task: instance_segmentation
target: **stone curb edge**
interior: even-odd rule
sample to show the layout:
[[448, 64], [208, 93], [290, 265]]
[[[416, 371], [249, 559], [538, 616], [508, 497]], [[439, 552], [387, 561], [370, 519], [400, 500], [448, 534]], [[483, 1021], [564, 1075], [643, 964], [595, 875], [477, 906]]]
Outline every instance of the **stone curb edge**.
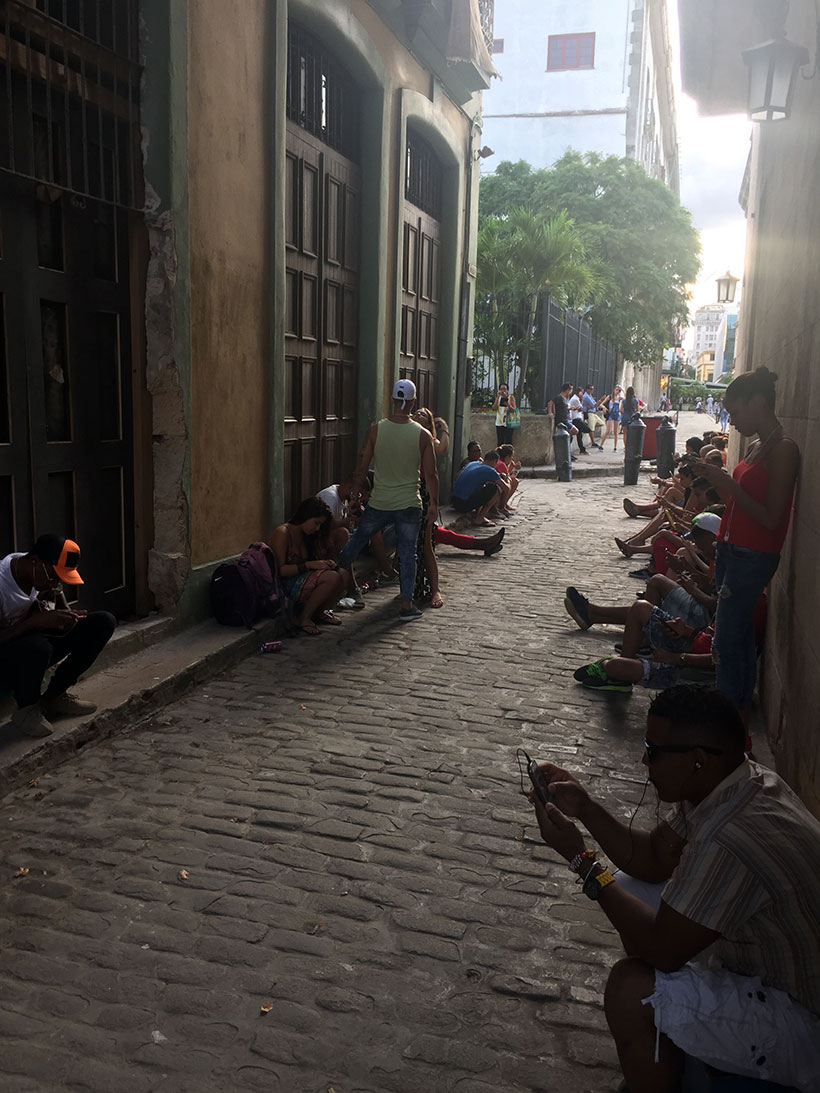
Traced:
[[58, 766], [75, 755], [85, 746], [109, 738], [119, 731], [133, 727], [195, 686], [236, 665], [260, 645], [261, 641], [272, 638], [278, 630], [278, 619], [257, 623], [254, 629], [237, 637], [222, 647], [203, 655], [173, 675], [134, 693], [118, 705], [82, 721], [57, 738], [46, 737], [39, 746], [0, 768], [0, 799], [39, 775]]

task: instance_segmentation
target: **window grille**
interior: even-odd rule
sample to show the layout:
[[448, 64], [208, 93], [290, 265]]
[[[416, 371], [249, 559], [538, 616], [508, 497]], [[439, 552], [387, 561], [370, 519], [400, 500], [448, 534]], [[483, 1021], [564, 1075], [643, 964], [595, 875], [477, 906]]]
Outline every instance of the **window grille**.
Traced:
[[432, 147], [416, 133], [408, 129], [406, 152], [406, 168], [405, 193], [406, 199], [414, 205], [440, 221], [442, 214], [442, 188], [443, 172], [439, 161]]
[[140, 68], [138, 64], [137, 0], [4, 0], [0, 6], [0, 168], [69, 191], [127, 207], [142, 207], [142, 185], [139, 116]]
[[479, 0], [479, 11], [482, 29], [485, 42], [489, 51], [494, 52], [493, 48], [494, 12], [494, 4], [495, 0]]
[[289, 29], [287, 89], [287, 116], [291, 120], [349, 159], [359, 162], [359, 93], [356, 86], [340, 63], [309, 33], [291, 24]]
[[548, 41], [547, 71], [553, 71], [579, 69], [590, 69], [594, 67], [595, 40], [595, 32], [591, 33], [562, 35], [550, 35]]

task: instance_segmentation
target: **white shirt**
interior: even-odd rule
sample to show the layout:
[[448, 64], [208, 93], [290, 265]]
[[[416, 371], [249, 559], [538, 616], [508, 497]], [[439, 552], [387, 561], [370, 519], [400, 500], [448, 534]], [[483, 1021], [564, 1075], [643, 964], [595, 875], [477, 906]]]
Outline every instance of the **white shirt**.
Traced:
[[37, 590], [33, 587], [28, 595], [22, 590], [12, 574], [11, 569], [12, 560], [25, 556], [21, 553], [8, 555], [0, 561], [0, 626], [12, 626], [23, 620], [29, 613], [38, 595]]
[[569, 410], [578, 414], [582, 413], [582, 404], [578, 395], [574, 394], [569, 401]]
[[341, 500], [339, 493], [339, 485], [335, 484], [319, 492], [316, 497], [328, 506], [335, 521], [341, 521], [346, 516], [347, 503]]

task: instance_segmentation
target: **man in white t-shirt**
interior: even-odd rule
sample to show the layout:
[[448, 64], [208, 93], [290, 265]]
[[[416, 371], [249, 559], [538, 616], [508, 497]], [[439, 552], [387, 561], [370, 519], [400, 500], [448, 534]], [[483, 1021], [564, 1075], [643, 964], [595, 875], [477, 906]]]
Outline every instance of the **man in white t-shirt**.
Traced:
[[602, 447], [596, 444], [592, 430], [584, 419], [582, 403], [578, 390], [570, 397], [568, 404], [569, 416], [572, 425], [578, 430], [576, 439], [577, 439], [579, 450], [579, 454], [586, 454], [587, 450], [584, 446], [583, 437], [584, 433], [590, 437], [590, 447], [595, 448]]
[[[18, 707], [11, 719], [12, 725], [25, 736], [40, 737], [52, 734], [50, 721], [59, 716], [75, 716], [95, 712], [96, 706], [67, 691], [96, 659], [112, 635], [117, 620], [107, 612], [88, 612], [68, 608], [61, 584], [83, 585], [78, 569], [80, 550], [74, 541], [51, 534], [41, 535], [28, 553], [13, 553], [0, 560], [0, 681], [13, 690]], [[53, 665], [58, 665], [44, 695], [41, 691], [46, 671]]]
[[[316, 496], [329, 506], [333, 518], [332, 543], [338, 553], [343, 549], [358, 521], [361, 511], [352, 512], [350, 505], [352, 490], [352, 483], [348, 481], [340, 484], [334, 484], [320, 491]], [[378, 531], [371, 539], [368, 545], [370, 554], [375, 558], [379, 568], [379, 584], [391, 584], [398, 581], [398, 576], [393, 567], [390, 550], [385, 540], [385, 533], [395, 544], [395, 535], [390, 525], [383, 531]], [[365, 477], [360, 496], [362, 506], [367, 504], [373, 484], [372, 473], [368, 473]]]

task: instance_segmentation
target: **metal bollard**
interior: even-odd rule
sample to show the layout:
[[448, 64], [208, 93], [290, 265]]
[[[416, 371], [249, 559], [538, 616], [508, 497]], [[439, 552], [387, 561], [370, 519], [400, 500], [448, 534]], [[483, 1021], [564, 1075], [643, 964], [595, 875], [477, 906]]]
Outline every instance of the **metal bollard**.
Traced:
[[661, 478], [668, 478], [672, 476], [674, 469], [674, 461], [676, 434], [676, 428], [667, 416], [659, 425], [656, 432], [657, 442], [657, 456], [656, 461], [657, 475]]
[[636, 485], [638, 481], [639, 471], [643, 450], [646, 430], [646, 426], [639, 416], [634, 416], [626, 430], [625, 456], [624, 465], [624, 485]]
[[572, 480], [571, 451], [571, 436], [564, 423], [559, 423], [554, 426], [553, 441], [555, 462], [558, 481], [568, 482]]

